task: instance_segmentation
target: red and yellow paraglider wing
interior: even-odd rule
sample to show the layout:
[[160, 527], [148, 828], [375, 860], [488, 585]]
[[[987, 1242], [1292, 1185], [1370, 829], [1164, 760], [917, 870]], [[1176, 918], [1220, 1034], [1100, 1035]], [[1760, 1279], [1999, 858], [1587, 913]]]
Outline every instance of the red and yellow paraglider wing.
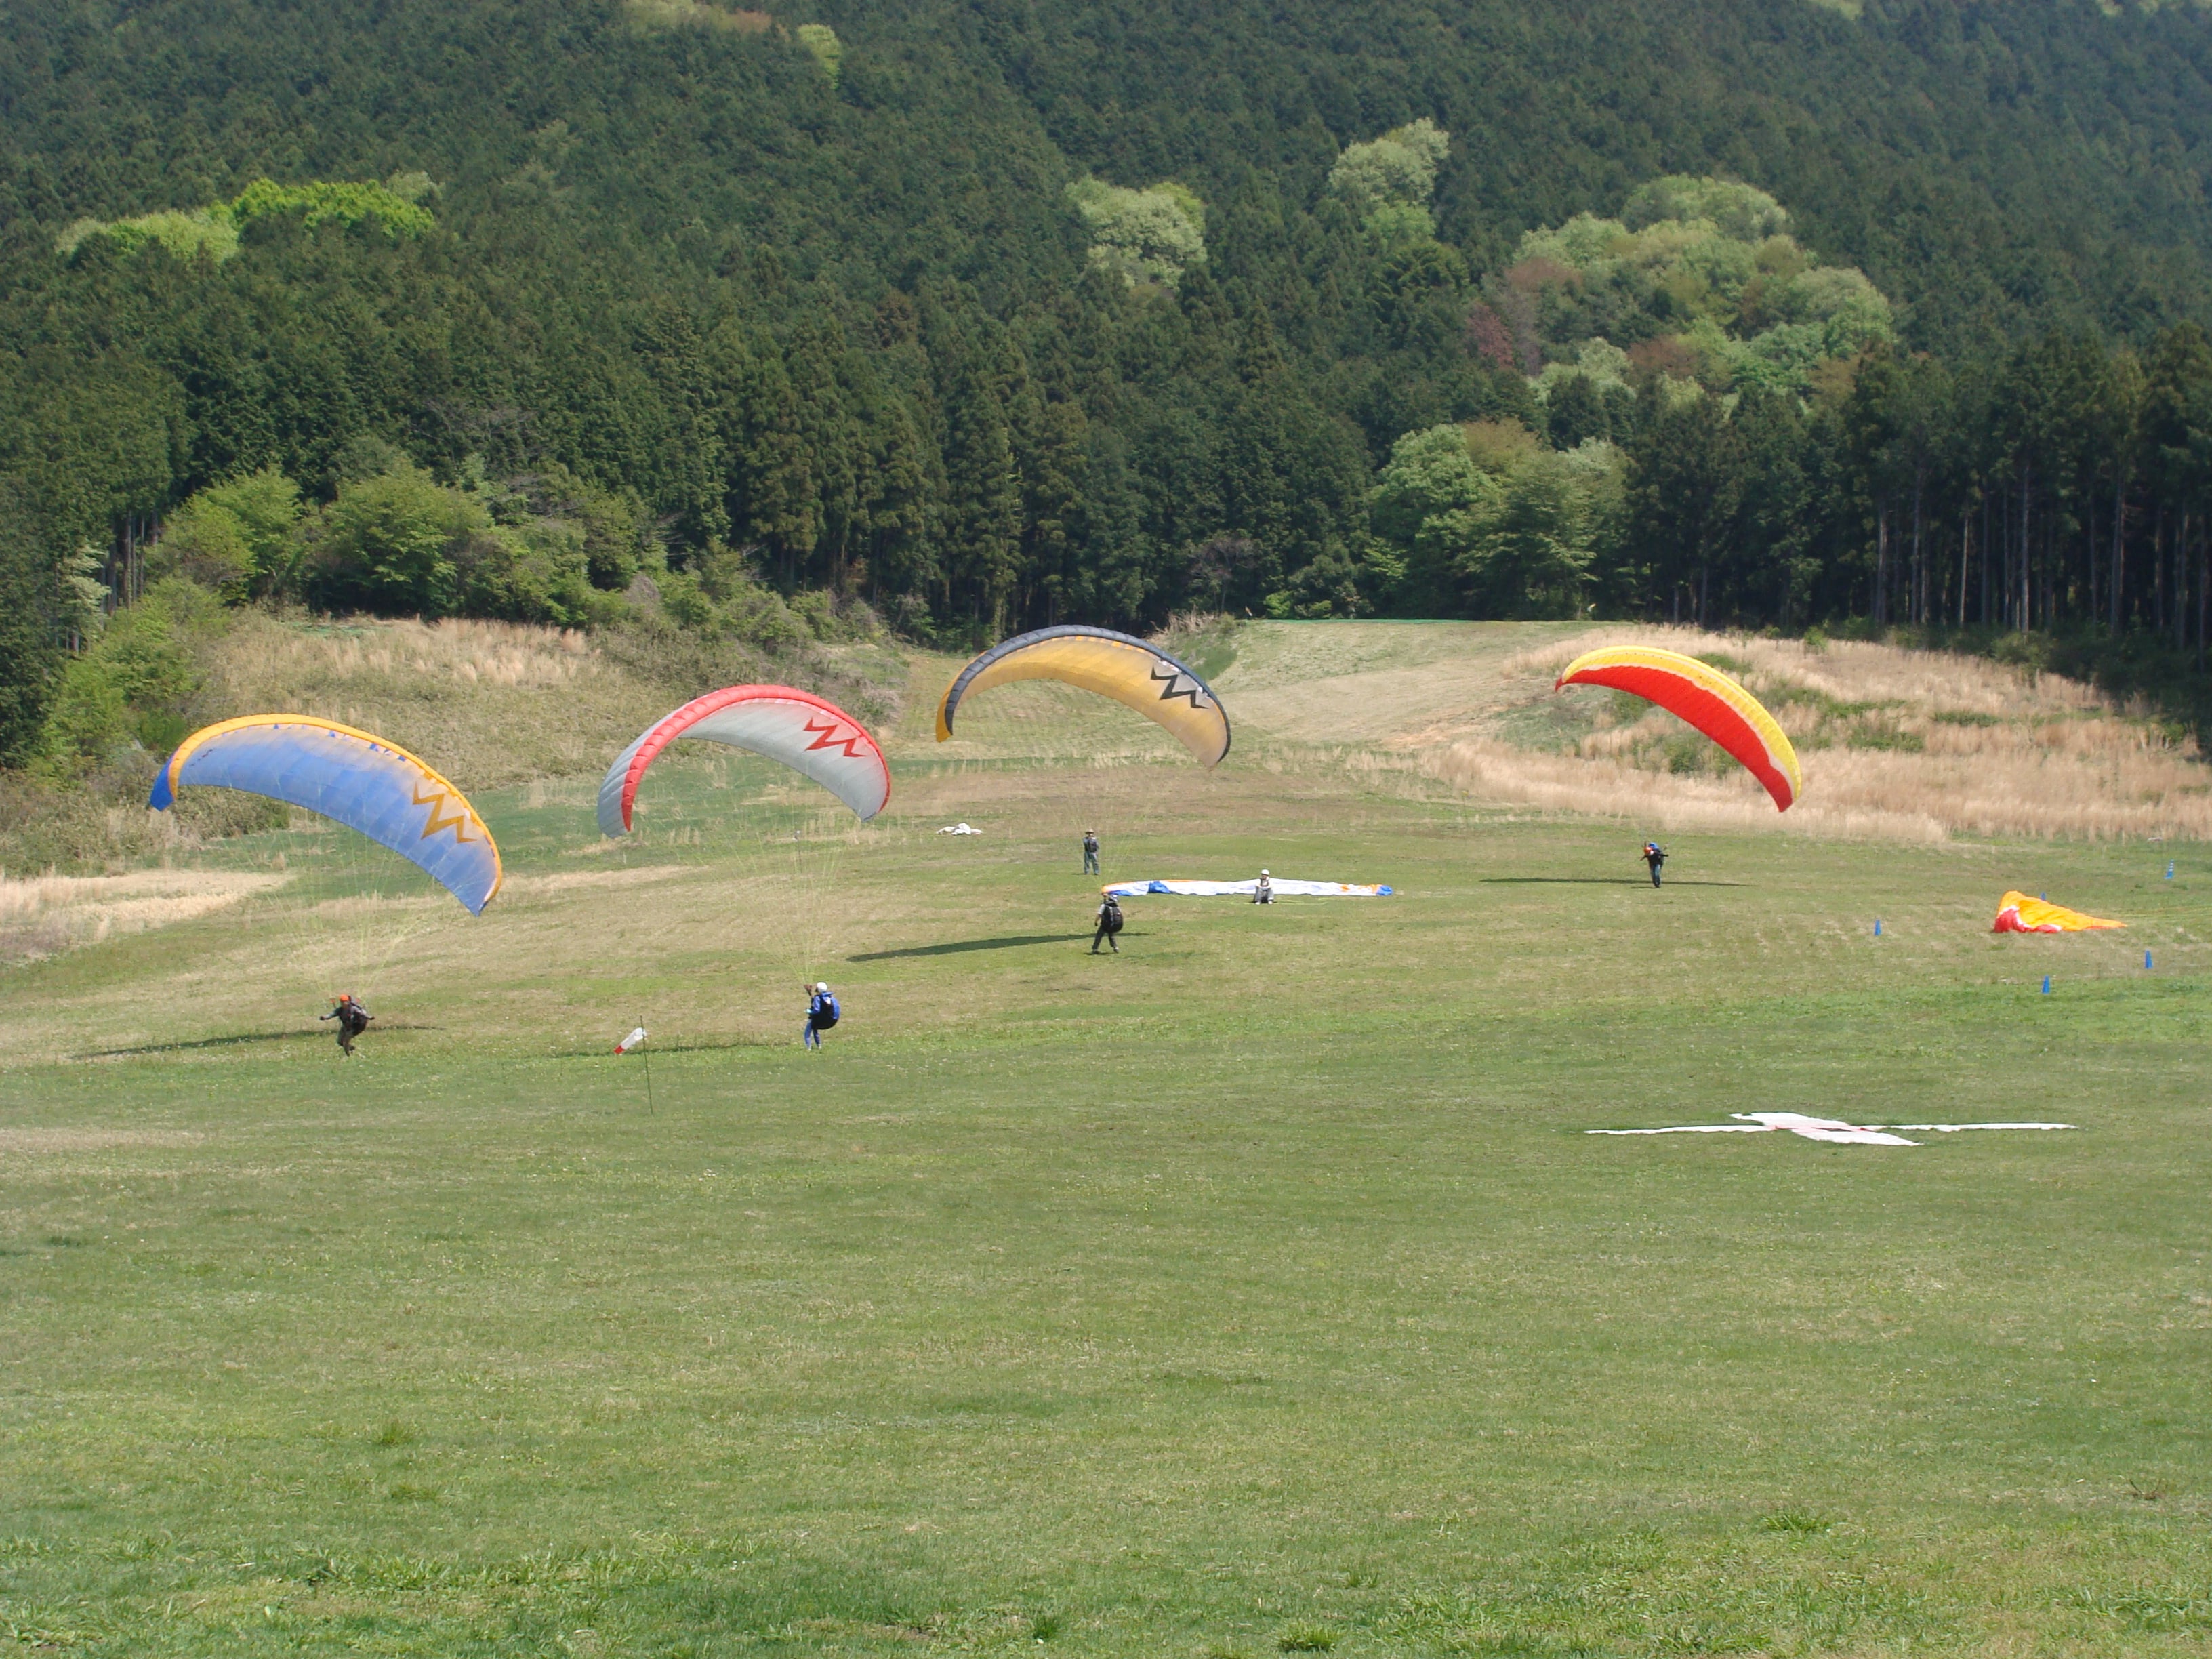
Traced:
[[1747, 769], [1767, 790], [1780, 811], [1787, 811], [1802, 790], [1802, 776], [1793, 746], [1773, 716], [1744, 688], [1727, 674], [1686, 654], [1653, 647], [1627, 646], [1606, 647], [1583, 653], [1568, 665], [1554, 686], [1599, 685], [1631, 693], [1662, 707], [1706, 736]]
[[963, 700], [998, 685], [1031, 678], [1059, 681], [1116, 700], [1163, 726], [1207, 768], [1217, 765], [1231, 749], [1229, 719], [1209, 686], [1189, 667], [1139, 638], [1101, 629], [1066, 624], [1017, 636], [985, 651], [964, 667], [939, 701], [936, 725], [937, 741], [947, 741]]
[[2003, 895], [1992, 931], [1996, 933], [2051, 933], [2124, 928], [2124, 922], [2088, 915], [2013, 890]]

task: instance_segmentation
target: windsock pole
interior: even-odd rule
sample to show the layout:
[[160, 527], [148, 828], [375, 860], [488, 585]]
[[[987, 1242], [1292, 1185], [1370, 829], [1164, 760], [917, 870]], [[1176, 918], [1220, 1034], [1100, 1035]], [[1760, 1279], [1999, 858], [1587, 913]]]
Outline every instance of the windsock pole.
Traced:
[[619, 1057], [636, 1049], [643, 1055], [649, 1115], [653, 1114], [654, 1109], [650, 1078], [650, 1051], [647, 1045], [647, 1030], [641, 1023], [617, 1044], [615, 1051]]

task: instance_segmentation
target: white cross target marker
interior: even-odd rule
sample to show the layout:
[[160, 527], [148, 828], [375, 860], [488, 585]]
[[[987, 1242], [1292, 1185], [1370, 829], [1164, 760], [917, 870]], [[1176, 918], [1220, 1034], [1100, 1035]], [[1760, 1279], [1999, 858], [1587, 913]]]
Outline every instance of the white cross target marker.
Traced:
[[1790, 1112], [1731, 1113], [1733, 1122], [1648, 1128], [1588, 1130], [1586, 1133], [1607, 1135], [1650, 1135], [1679, 1133], [1750, 1133], [1784, 1131], [1810, 1139], [1835, 1143], [1900, 1146], [1921, 1145], [1897, 1132], [1951, 1133], [1972, 1130], [2070, 1130], [2076, 1127], [2063, 1123], [2027, 1121], [1946, 1124], [1855, 1125], [1844, 1121], [1814, 1117]]

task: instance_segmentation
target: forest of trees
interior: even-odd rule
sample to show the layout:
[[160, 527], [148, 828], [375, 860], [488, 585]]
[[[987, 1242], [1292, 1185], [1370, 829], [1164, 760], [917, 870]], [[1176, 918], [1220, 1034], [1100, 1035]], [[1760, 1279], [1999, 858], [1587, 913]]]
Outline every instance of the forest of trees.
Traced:
[[643, 605], [699, 629], [838, 624], [860, 605], [909, 636], [961, 644], [1063, 619], [1145, 628], [1193, 606], [1263, 615], [1637, 616], [1739, 624], [2098, 630], [2202, 653], [2212, 607], [2212, 222], [2208, 25], [2193, 9], [1879, 2], [1855, 19], [1796, 0], [1680, 8], [1628, 0], [1545, 13], [1476, 0], [1447, 17], [1406, 0], [1078, 7], [1062, 0], [834, 5], [785, 16], [690, 0], [407, 0], [283, 10], [259, 0], [162, 0], [126, 9], [28, 0], [0, 18], [0, 763], [19, 763], [132, 728], [71, 714], [70, 667], [154, 582], [182, 579], [227, 601], [619, 627]]

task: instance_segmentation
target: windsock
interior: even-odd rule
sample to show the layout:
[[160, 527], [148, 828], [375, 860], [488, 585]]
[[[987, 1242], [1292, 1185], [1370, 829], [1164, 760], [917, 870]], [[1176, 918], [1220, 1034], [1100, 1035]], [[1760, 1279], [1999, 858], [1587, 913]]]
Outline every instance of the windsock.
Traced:
[[617, 1045], [615, 1051], [618, 1055], [625, 1054], [643, 1043], [647, 1037], [646, 1029], [641, 1026], [635, 1029]]

